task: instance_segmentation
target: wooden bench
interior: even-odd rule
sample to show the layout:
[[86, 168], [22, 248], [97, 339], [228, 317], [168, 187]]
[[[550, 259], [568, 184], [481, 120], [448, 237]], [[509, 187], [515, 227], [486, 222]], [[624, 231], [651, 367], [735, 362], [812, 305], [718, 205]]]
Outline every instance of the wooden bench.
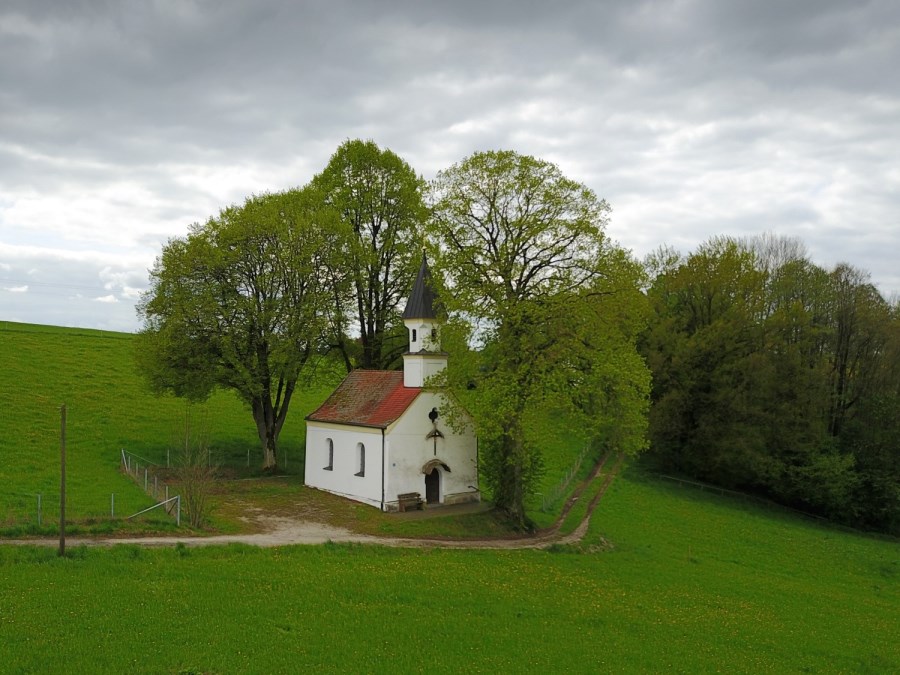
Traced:
[[399, 511], [404, 512], [410, 510], [423, 510], [424, 503], [419, 492], [413, 492], [409, 493], [398, 494]]

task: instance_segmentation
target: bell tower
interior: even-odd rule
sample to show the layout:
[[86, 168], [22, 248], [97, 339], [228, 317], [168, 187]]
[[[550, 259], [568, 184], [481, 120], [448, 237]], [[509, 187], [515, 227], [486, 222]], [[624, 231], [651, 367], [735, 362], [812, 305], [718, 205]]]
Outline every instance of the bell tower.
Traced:
[[404, 367], [404, 387], [422, 387], [427, 379], [446, 368], [447, 354], [440, 349], [440, 320], [438, 316], [439, 303], [433, 291], [430, 269], [429, 269], [424, 251], [421, 264], [403, 315], [403, 321], [409, 332], [409, 351], [403, 355]]

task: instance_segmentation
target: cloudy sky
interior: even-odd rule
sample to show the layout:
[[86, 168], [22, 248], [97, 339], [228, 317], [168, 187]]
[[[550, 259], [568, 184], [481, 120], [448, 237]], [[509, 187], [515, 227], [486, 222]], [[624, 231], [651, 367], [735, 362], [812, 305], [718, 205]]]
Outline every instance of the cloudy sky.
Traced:
[[640, 257], [663, 243], [687, 252], [713, 235], [772, 233], [802, 238], [815, 262], [828, 267], [843, 260], [868, 271], [886, 297], [900, 290], [900, 1], [693, 0], [532, 2], [528, 0], [428, 2], [109, 0], [4, 0], [0, 6], [0, 320], [134, 331], [140, 326], [133, 306], [147, 283], [147, 272], [165, 241], [250, 194], [305, 184], [344, 139], [367, 138], [398, 153], [426, 178], [479, 149], [511, 149], [553, 161], [569, 176], [588, 184], [614, 207], [608, 233]]

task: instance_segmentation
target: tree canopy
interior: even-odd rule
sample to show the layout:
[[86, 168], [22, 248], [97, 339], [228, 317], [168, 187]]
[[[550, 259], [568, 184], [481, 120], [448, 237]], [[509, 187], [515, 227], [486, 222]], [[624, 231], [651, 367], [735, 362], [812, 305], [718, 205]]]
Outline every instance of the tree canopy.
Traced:
[[547, 409], [577, 415], [581, 424], [611, 430], [598, 413], [602, 399], [608, 412], [618, 408], [627, 422], [617, 427], [619, 447], [636, 452], [644, 447], [644, 419], [649, 383], [646, 369], [635, 351], [634, 342], [643, 317], [643, 298], [638, 290], [642, 269], [603, 235], [610, 207], [585, 186], [565, 177], [554, 164], [508, 151], [477, 153], [439, 174], [431, 186], [432, 221], [430, 225], [432, 253], [445, 284], [440, 297], [452, 315], [442, 343], [451, 354], [444, 382], [474, 420], [482, 451], [482, 473], [496, 504], [507, 511], [520, 526], [526, 526], [524, 503], [541, 472], [541, 439], [547, 431], [542, 425]]
[[338, 229], [314, 219], [321, 216], [310, 191], [294, 190], [248, 198], [243, 205], [226, 208], [205, 223], [193, 225], [187, 237], [169, 240], [150, 273], [150, 287], [137, 308], [145, 323], [138, 342], [138, 364], [155, 390], [203, 401], [215, 387], [231, 388], [248, 404], [258, 431], [266, 468], [275, 467], [278, 439], [300, 376], [320, 349], [325, 331], [325, 309], [331, 299], [327, 270], [333, 250], [339, 244]]
[[[348, 371], [354, 366], [369, 369], [393, 368], [406, 347], [406, 332], [400, 320], [400, 307], [408, 292], [415, 274], [426, 214], [422, 195], [423, 181], [408, 164], [389, 149], [382, 150], [372, 141], [351, 140], [344, 143], [335, 151], [325, 169], [313, 178], [309, 187], [315, 191], [324, 208], [333, 209], [347, 237], [342, 254], [342, 268], [347, 276], [347, 286], [335, 286], [332, 340], [342, 355]], [[348, 337], [350, 333], [358, 333], [361, 349], [356, 351]]]

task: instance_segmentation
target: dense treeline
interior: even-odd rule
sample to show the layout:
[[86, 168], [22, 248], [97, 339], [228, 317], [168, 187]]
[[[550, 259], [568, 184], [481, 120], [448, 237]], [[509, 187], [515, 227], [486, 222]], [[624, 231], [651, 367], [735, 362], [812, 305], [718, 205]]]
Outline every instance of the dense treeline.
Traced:
[[788, 505], [856, 526], [900, 533], [900, 305], [884, 300], [864, 272], [842, 263], [830, 271], [813, 264], [798, 241], [765, 236], [750, 240], [714, 238], [686, 256], [664, 247], [647, 258], [652, 319], [641, 346], [654, 378], [650, 416], [651, 455], [665, 468], [721, 485], [761, 493]]

